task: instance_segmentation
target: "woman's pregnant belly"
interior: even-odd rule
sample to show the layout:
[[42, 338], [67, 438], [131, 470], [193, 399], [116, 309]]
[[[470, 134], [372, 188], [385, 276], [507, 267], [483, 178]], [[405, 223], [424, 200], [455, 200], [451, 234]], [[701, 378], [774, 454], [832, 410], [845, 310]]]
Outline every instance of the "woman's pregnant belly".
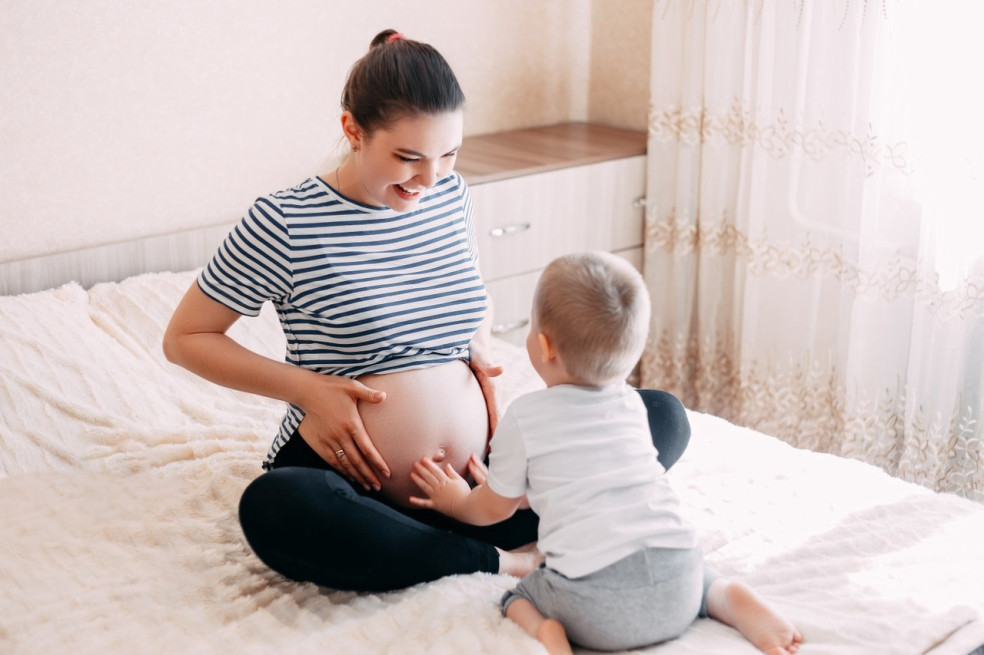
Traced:
[[392, 474], [389, 480], [380, 476], [381, 491], [390, 501], [405, 507], [410, 507], [409, 496], [422, 494], [409, 477], [413, 463], [422, 457], [433, 457], [449, 463], [465, 477], [467, 461], [472, 453], [484, 458], [488, 432], [488, 416], [485, 400], [478, 383], [467, 363], [461, 360], [426, 368], [387, 374], [361, 376], [359, 381], [371, 388], [386, 392], [386, 400], [377, 404], [359, 402], [358, 408], [366, 430], [374, 445], [388, 465]]

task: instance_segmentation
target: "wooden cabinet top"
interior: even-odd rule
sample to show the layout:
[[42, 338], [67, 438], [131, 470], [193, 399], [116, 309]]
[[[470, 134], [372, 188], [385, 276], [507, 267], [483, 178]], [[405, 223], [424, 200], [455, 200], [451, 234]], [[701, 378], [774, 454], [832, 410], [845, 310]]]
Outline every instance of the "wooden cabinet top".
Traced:
[[477, 184], [557, 169], [646, 154], [647, 134], [643, 132], [588, 123], [567, 123], [466, 137], [459, 152], [455, 168], [469, 184]]

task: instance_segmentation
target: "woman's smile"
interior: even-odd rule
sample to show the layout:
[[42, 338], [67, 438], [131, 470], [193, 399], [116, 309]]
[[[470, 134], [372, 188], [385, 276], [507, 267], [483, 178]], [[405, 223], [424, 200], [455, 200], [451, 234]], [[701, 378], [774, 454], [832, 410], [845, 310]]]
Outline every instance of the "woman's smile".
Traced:
[[401, 184], [397, 184], [393, 186], [395, 186], [400, 196], [407, 200], [411, 200], [417, 198], [424, 189], [419, 188], [415, 190], [408, 189], [408, 188]]

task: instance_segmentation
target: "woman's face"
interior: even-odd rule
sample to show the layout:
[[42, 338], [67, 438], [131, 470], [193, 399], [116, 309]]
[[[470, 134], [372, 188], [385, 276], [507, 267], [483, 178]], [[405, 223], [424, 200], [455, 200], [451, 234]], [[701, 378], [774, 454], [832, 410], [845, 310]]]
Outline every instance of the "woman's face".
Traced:
[[369, 205], [389, 207], [398, 212], [407, 212], [416, 208], [421, 192], [431, 187], [437, 182], [451, 174], [462, 139], [463, 113], [459, 110], [440, 114], [411, 115], [397, 120], [385, 129], [379, 129], [367, 135], [361, 133], [353, 144], [358, 150], [353, 157], [356, 167], [355, 183], [345, 183], [344, 193], [356, 201]]

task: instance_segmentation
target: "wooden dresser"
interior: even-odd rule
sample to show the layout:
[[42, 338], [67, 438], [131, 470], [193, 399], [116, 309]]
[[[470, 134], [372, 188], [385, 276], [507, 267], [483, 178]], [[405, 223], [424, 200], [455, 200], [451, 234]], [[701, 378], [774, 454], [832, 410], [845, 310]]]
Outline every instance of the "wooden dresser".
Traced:
[[604, 250], [616, 253], [641, 268], [642, 260], [646, 133], [584, 123], [571, 123], [468, 137], [461, 146], [456, 167], [469, 184], [476, 216], [482, 273], [494, 304], [494, 334], [520, 346], [526, 338], [532, 294], [541, 269], [558, 255], [581, 250]]

